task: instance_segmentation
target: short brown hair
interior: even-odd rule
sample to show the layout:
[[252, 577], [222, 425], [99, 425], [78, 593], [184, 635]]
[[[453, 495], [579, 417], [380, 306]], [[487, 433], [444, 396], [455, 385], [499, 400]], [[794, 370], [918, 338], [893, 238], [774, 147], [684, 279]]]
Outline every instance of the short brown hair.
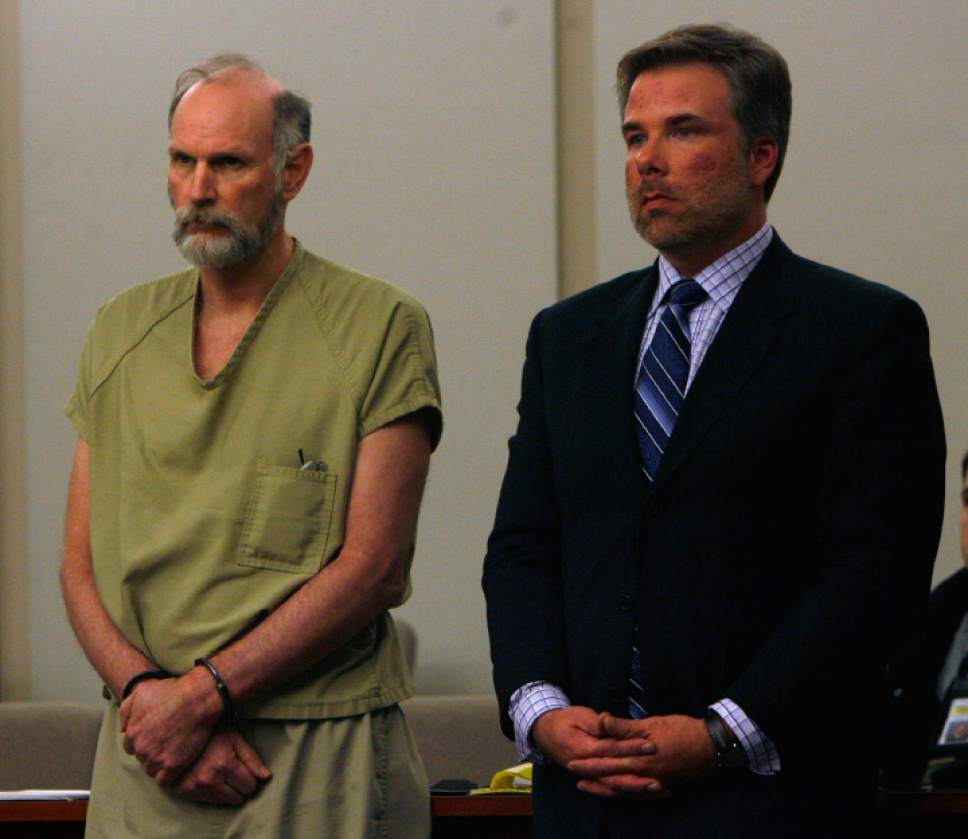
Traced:
[[617, 89], [621, 113], [624, 114], [632, 85], [641, 73], [667, 66], [695, 63], [709, 64], [722, 72], [730, 86], [732, 112], [740, 127], [743, 142], [747, 149], [755, 136], [766, 136], [778, 143], [777, 165], [764, 186], [765, 199], [769, 200], [779, 177], [787, 148], [792, 107], [791, 85], [786, 61], [777, 50], [754, 35], [727, 25], [702, 24], [678, 27], [626, 53], [617, 66]]

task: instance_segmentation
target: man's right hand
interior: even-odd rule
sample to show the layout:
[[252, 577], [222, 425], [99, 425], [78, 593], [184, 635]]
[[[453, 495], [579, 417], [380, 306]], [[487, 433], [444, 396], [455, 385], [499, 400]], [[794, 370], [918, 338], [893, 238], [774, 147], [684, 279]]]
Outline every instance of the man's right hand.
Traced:
[[256, 752], [236, 730], [219, 727], [212, 736], [199, 758], [180, 778], [174, 789], [176, 793], [191, 800], [206, 803], [238, 806], [251, 796], [258, 788], [260, 781], [267, 781], [272, 775]]
[[[611, 737], [604, 727], [603, 715], [590, 708], [582, 706], [570, 706], [542, 714], [532, 726], [531, 735], [536, 746], [547, 756], [563, 767], [573, 760], [597, 757], [627, 757], [631, 758], [656, 754], [656, 745], [646, 738], [618, 739]], [[660, 781], [650, 778], [645, 789], [650, 796], [661, 796], [665, 792]]]

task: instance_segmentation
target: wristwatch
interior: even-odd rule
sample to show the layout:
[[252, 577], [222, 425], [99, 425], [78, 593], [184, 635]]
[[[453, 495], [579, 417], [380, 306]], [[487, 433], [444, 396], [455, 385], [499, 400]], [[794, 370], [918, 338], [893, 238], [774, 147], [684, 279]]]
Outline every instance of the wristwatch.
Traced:
[[739, 741], [731, 734], [722, 720], [714, 711], [708, 709], [704, 721], [715, 748], [718, 768], [731, 770], [748, 766], [748, 755]]

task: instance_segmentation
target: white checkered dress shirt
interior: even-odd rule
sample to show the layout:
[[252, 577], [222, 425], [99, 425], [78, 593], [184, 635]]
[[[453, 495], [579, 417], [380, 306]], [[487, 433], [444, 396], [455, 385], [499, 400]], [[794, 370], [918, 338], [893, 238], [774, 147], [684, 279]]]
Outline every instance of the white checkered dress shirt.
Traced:
[[[693, 278], [707, 292], [708, 298], [689, 312], [692, 346], [687, 391], [742, 284], [754, 269], [773, 237], [772, 226], [766, 224], [750, 238], [712, 263]], [[537, 718], [546, 712], [569, 706], [571, 701], [560, 688], [548, 682], [530, 682], [511, 695], [509, 713], [514, 725], [516, 746], [522, 757], [542, 762], [544, 757], [533, 747], [529, 734]], [[750, 769], [757, 774], [772, 775], [780, 772], [780, 759], [775, 746], [734, 701], [725, 698], [710, 706], [729, 726], [748, 755]], [[646, 322], [636, 372], [666, 306], [664, 300], [669, 287], [684, 277], [661, 255], [659, 261], [659, 282]]]

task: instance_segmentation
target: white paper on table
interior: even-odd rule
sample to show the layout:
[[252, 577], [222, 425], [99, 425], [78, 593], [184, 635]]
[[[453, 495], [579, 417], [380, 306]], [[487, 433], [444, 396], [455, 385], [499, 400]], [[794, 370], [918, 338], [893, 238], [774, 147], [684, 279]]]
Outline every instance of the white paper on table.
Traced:
[[39, 800], [67, 800], [88, 799], [90, 795], [90, 790], [61, 790], [39, 789], [27, 789], [15, 791], [0, 791], [0, 801]]

